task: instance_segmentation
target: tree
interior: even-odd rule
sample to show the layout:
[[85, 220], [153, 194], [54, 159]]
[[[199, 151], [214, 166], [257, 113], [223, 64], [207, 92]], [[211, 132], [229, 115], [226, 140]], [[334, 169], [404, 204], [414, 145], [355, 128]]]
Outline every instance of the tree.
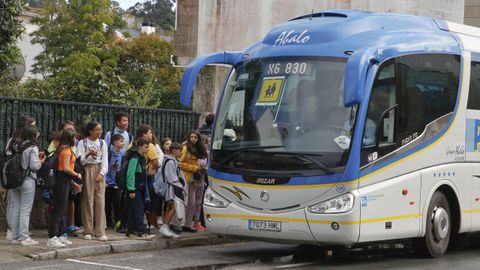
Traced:
[[20, 55], [20, 51], [16, 44], [17, 39], [19, 38], [23, 30], [21, 22], [18, 18], [24, 9], [23, 2], [20, 0], [4, 0], [0, 2], [0, 75], [4, 75], [11, 66], [17, 63]]
[[180, 108], [178, 88], [179, 89], [182, 70], [171, 66], [170, 61], [170, 56], [173, 52], [173, 46], [171, 43], [164, 41], [157, 35], [142, 35], [138, 38], [130, 41], [123, 44], [123, 52], [120, 57], [118, 71], [120, 75], [131, 87], [127, 93], [130, 98], [127, 101], [130, 105], [152, 107], [171, 108]]
[[117, 103], [111, 90], [118, 88], [120, 81], [115, 72], [118, 56], [116, 46], [113, 44], [115, 29], [123, 25], [120, 17], [111, 9], [109, 0], [44, 0], [44, 12], [42, 16], [33, 20], [40, 28], [33, 33], [33, 43], [41, 44], [44, 49], [35, 59], [33, 72], [42, 74], [46, 82], [29, 82], [41, 88], [36, 93], [49, 96], [53, 94], [50, 89], [54, 87], [55, 91], [54, 95], [59, 99], [90, 102], [92, 101], [108, 103]]
[[175, 15], [172, 9], [173, 3], [169, 0], [148, 0], [142, 3], [137, 2], [134, 6], [130, 7], [127, 11], [136, 16], [142, 18], [144, 22], [151, 22], [165, 30], [172, 31], [174, 27], [175, 21]]

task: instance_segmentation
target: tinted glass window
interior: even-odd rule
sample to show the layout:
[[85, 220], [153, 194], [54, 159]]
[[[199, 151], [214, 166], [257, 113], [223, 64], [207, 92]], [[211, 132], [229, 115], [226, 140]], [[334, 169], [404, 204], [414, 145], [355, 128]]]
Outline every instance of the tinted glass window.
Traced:
[[[384, 63], [380, 68], [373, 86], [363, 136], [362, 165], [372, 162], [413, 141], [423, 133], [427, 125], [448, 114], [453, 112], [456, 102], [459, 82], [460, 64], [460, 56], [450, 55], [422, 54], [424, 55], [411, 55], [396, 58]], [[431, 131], [429, 136], [435, 135]]]
[[468, 100], [467, 108], [470, 109], [480, 110], [480, 62], [472, 62], [471, 67], [470, 82], [470, 86]]
[[456, 101], [458, 90], [460, 67], [460, 57], [451, 55], [439, 55], [430, 54], [426, 55], [413, 55], [397, 58], [397, 77], [401, 91], [399, 91], [398, 97], [400, 108], [399, 110], [398, 129], [397, 133], [399, 142], [409, 143], [403, 139], [419, 136], [422, 133], [427, 124], [444, 115], [453, 111]]

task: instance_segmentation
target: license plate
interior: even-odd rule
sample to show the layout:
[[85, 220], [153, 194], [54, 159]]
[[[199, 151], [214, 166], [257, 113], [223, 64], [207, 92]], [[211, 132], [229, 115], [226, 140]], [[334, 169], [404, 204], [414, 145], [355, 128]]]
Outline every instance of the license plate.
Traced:
[[279, 221], [275, 221], [255, 220], [249, 220], [248, 223], [248, 228], [251, 230], [256, 230], [271, 231], [280, 232], [281, 230], [281, 222]]

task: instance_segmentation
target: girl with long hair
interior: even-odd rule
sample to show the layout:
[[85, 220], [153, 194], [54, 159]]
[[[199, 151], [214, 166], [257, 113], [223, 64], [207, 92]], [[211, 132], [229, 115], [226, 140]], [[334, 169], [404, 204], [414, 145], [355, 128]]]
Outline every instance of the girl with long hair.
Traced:
[[[7, 141], [5, 150], [11, 154], [10, 146], [18, 144], [20, 140], [20, 135], [22, 130], [26, 127], [31, 126], [35, 126], [36, 122], [35, 118], [25, 115], [21, 115], [18, 119], [16, 127], [8, 141]], [[11, 228], [12, 213], [13, 205], [12, 199], [11, 192], [7, 192], [7, 207], [6, 211], [7, 227], [6, 240], [12, 241]]]
[[57, 158], [56, 169], [55, 182], [53, 190], [54, 194], [53, 209], [51, 216], [48, 230], [49, 238], [47, 242], [47, 246], [55, 248], [64, 247], [72, 244], [64, 235], [66, 228], [62, 218], [67, 214], [69, 191], [72, 184], [77, 193], [81, 191], [81, 186], [75, 183], [73, 179], [82, 180], [82, 175], [74, 171], [75, 163], [76, 158], [72, 149], [75, 144], [75, 138], [76, 132], [70, 128], [61, 132], [59, 139], [59, 145], [56, 150]]
[[206, 174], [206, 167], [199, 164], [199, 160], [206, 159], [207, 154], [202, 137], [197, 131], [192, 130], [188, 133], [185, 145], [182, 150], [182, 155], [180, 159], [180, 165], [188, 187], [188, 199], [185, 217], [185, 222], [183, 230], [191, 232], [197, 231], [194, 227], [201, 229], [198, 225], [200, 220], [195, 220], [195, 224], [192, 224], [194, 218], [195, 206], [196, 189], [200, 188], [202, 174]]
[[40, 169], [42, 164], [45, 162], [45, 155], [39, 156], [39, 145], [37, 128], [33, 126], [29, 126], [22, 129], [19, 142], [15, 144], [11, 143], [9, 148], [13, 151], [22, 151], [22, 168], [28, 172], [28, 173], [23, 182], [20, 186], [11, 190], [12, 201], [13, 205], [11, 221], [12, 244], [20, 244], [26, 246], [35, 245], [39, 243], [30, 238], [29, 233], [29, 227], [30, 215], [33, 204], [35, 193], [35, 187], [36, 171]]
[[77, 159], [79, 157], [84, 168], [84, 176], [85, 186], [83, 189], [82, 201], [81, 205], [82, 221], [84, 228], [84, 240], [90, 240], [94, 237], [98, 240], [103, 241], [107, 241], [108, 239], [105, 233], [106, 224], [105, 209], [105, 196], [106, 182], [105, 177], [108, 171], [108, 145], [100, 138], [102, 133], [102, 128], [101, 124], [95, 121], [89, 121], [85, 127], [85, 133], [86, 137], [79, 142], [76, 149]]

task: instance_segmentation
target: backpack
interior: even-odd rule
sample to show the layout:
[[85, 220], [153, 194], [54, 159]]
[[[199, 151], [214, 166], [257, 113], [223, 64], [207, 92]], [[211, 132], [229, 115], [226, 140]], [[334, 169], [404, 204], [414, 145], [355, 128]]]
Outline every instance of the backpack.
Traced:
[[130, 150], [125, 153], [125, 157], [123, 158], [121, 166], [119, 170], [116, 174], [115, 177], [115, 181], [117, 185], [120, 190], [126, 190], [127, 178], [128, 165], [131, 158], [135, 157], [139, 158], [139, 162], [144, 162], [142, 158], [141, 154], [136, 151], [132, 150], [131, 152]]
[[58, 169], [58, 156], [56, 151], [55, 151], [50, 154], [52, 155], [47, 155], [47, 159], [46, 161], [37, 172], [37, 174], [36, 185], [41, 188], [49, 188], [53, 186], [55, 182], [55, 176]]
[[165, 167], [168, 161], [173, 160], [170, 158], [165, 158], [160, 171], [155, 175], [154, 180], [153, 186], [156, 194], [157, 194], [163, 198], [167, 197], [166, 196], [169, 185], [167, 181], [165, 179]]
[[29, 159], [28, 166], [25, 170], [22, 166], [22, 155], [24, 151], [28, 148], [34, 144], [31, 143], [27, 143], [24, 145], [19, 145], [22, 146], [18, 149], [12, 149], [12, 152], [10, 154], [6, 151], [1, 154], [0, 159], [0, 167], [1, 171], [0, 178], [1, 185], [6, 189], [12, 189], [18, 187], [22, 185], [27, 175], [29, 175], [31, 171], [29, 167], [30, 161]]

